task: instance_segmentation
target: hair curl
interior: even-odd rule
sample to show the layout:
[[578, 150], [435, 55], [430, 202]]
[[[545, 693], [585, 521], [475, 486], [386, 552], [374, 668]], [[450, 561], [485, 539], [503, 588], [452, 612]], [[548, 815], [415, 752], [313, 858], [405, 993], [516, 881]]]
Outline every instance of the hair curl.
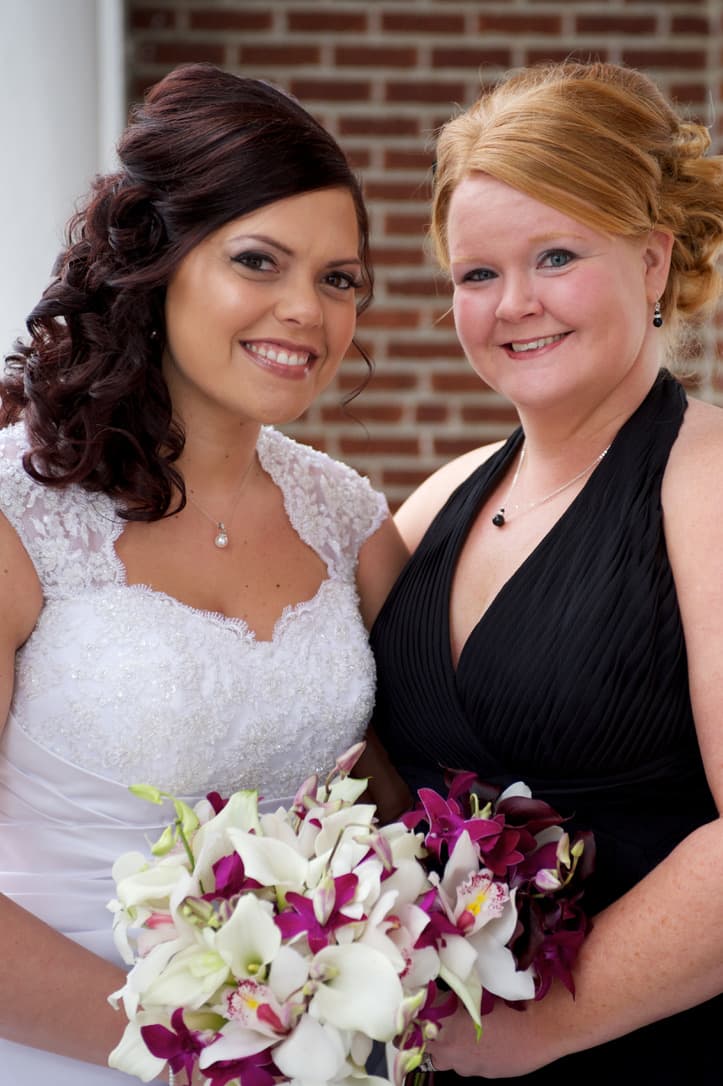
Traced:
[[84, 205], [68, 222], [65, 247], [54, 267], [52, 281], [27, 320], [29, 342], [16, 341], [0, 386], [0, 427], [24, 418], [30, 439], [23, 465], [33, 478], [48, 485], [78, 484], [90, 491], [102, 491], [117, 499], [127, 520], [151, 521], [167, 515], [176, 495], [185, 504], [185, 487], [176, 465], [185, 437], [175, 417], [160, 366], [165, 343], [164, 303], [167, 284], [182, 258], [206, 236], [230, 221], [280, 199], [325, 188], [341, 186], [350, 192], [356, 209], [365, 287], [358, 308], [360, 312], [371, 302], [373, 282], [369, 256], [369, 226], [360, 186], [337, 142], [294, 98], [266, 82], [232, 75], [210, 65], [196, 64], [178, 67], [148, 91], [144, 103], [136, 107], [118, 146], [120, 170], [95, 179]]
[[472, 173], [483, 172], [606, 234], [641, 237], [653, 228], [668, 231], [674, 240], [669, 278], [661, 301], [667, 321], [688, 318], [720, 297], [722, 280], [714, 264], [723, 244], [723, 156], [704, 157], [711, 141], [706, 127], [681, 119], [652, 80], [639, 71], [612, 64], [567, 62], [514, 72], [481, 96], [470, 109], [445, 124], [438, 138], [431, 234], [441, 266], [448, 268], [447, 223], [451, 198], [458, 184]]

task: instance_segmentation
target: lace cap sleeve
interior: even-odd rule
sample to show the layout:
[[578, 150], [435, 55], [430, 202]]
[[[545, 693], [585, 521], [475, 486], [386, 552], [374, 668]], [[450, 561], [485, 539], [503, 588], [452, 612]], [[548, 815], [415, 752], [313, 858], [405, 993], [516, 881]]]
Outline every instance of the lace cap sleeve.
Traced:
[[293, 526], [303, 540], [319, 553], [331, 571], [349, 579], [354, 575], [359, 551], [362, 545], [381, 525], [389, 514], [386, 499], [352, 468], [319, 451], [303, 445], [270, 428], [264, 428], [259, 439], [258, 451], [261, 462], [283, 493], [286, 511]]
[[0, 432], [0, 510], [15, 530], [32, 561], [46, 596], [65, 595], [88, 585], [104, 583], [117, 577], [114, 560], [113, 541], [119, 530], [112, 504], [105, 495], [87, 493], [77, 486], [57, 488], [38, 483], [27, 474], [21, 461], [27, 446], [24, 425], [19, 423]]

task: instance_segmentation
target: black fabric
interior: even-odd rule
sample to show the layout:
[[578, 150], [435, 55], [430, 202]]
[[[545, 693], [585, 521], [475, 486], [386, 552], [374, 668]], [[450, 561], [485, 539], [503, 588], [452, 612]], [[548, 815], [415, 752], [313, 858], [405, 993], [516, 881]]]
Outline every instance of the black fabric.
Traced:
[[[374, 726], [409, 785], [442, 788], [443, 768], [474, 770], [482, 779], [502, 785], [521, 779], [577, 826], [594, 830], [597, 846], [597, 868], [585, 891], [588, 910], [594, 913], [628, 890], [696, 827], [718, 816], [699, 755], [690, 703], [684, 635], [664, 537], [660, 494], [663, 473], [686, 409], [685, 392], [664, 370], [639, 408], [622, 427], [607, 454], [568, 509], [495, 598], [470, 635], [454, 671], [450, 652], [449, 601], [455, 563], [478, 510], [523, 441], [520, 430], [449, 497], [394, 587], [371, 633], [379, 676]], [[718, 1032], [723, 1024], [723, 997], [613, 1042], [567, 1058], [529, 1076], [499, 1081], [534, 1083], [627, 1082], [679, 1083], [682, 1075], [698, 1084], [723, 1084]], [[438, 1075], [438, 1086], [456, 1080], [453, 1075]], [[669, 902], [671, 912], [685, 905]], [[494, 1029], [494, 1014], [485, 1028]]]

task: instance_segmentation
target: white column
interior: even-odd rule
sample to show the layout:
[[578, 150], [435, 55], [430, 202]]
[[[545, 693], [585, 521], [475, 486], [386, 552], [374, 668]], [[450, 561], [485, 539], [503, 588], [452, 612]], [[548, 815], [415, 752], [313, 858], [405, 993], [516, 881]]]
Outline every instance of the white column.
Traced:
[[25, 319], [47, 284], [52, 264], [61, 246], [65, 224], [95, 173], [112, 168], [114, 146], [124, 122], [124, 45], [122, 0], [0, 0], [0, 213], [2, 217], [0, 255], [0, 358], [8, 352], [16, 335], [25, 333]]

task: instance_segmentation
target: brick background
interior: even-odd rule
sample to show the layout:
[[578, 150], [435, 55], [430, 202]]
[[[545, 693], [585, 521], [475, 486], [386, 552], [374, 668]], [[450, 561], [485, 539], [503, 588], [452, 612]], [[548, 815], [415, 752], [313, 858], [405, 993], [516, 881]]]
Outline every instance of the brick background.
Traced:
[[[340, 403], [365, 372], [362, 362], [350, 355], [335, 386], [288, 432], [352, 463], [386, 491], [393, 506], [442, 461], [477, 444], [505, 436], [515, 423], [514, 411], [472, 375], [457, 344], [448, 311], [450, 295], [444, 280], [436, 271], [424, 241], [429, 205], [429, 172], [433, 132], [457, 107], [474, 101], [482, 78], [488, 82], [512, 66], [574, 56], [624, 62], [647, 70], [686, 112], [710, 125], [723, 97], [723, 20], [720, 0], [152, 0], [127, 0], [129, 89], [133, 99], [176, 63], [205, 59], [241, 74], [266, 78], [291, 91], [335, 134], [362, 175], [370, 212], [376, 280], [375, 303], [360, 321], [359, 339], [376, 362], [376, 376], [346, 411]], [[723, 351], [723, 314], [705, 332], [701, 352], [693, 362], [700, 376], [700, 396], [723, 403], [723, 379], [718, 362]], [[719, 120], [715, 141], [721, 147], [723, 131]]]

